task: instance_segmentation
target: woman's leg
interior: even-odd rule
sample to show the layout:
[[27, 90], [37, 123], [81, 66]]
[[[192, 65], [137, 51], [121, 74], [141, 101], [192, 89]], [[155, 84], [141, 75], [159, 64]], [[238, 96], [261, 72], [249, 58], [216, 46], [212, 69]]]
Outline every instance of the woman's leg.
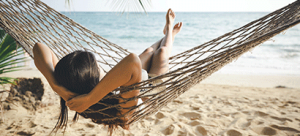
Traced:
[[[160, 40], [155, 43], [151, 46], [144, 50], [144, 52], [139, 55], [140, 61], [141, 59], [142, 67], [142, 68], [148, 72], [149, 72], [151, 67], [152, 61], [153, 56], [156, 51], [162, 47], [162, 42], [166, 40], [166, 36], [164, 37]], [[172, 34], [172, 45], [174, 41], [174, 39], [176, 34], [181, 30], [182, 22], [180, 22], [176, 24], [173, 29]], [[166, 28], [168, 24], [166, 21], [166, 24], [164, 28], [163, 33], [166, 34]], [[169, 52], [171, 52], [171, 48], [168, 48]]]
[[169, 58], [174, 40], [176, 34], [180, 31], [182, 26], [182, 22], [176, 24], [172, 30], [172, 25], [174, 21], [175, 17], [175, 14], [170, 8], [166, 16], [166, 22], [165, 31], [164, 29], [165, 36], [162, 41], [158, 49], [154, 52], [153, 57], [151, 61], [152, 62], [151, 65], [149, 72], [151, 74], [160, 75], [165, 73], [168, 72], [169, 68]]
[[147, 70], [145, 71], [149, 71], [150, 67], [151, 67], [151, 63], [152, 57], [154, 53], [159, 47], [163, 39], [162, 37], [162, 39], [158, 41], [151, 46], [144, 50], [139, 56], [140, 59], [142, 64], [142, 69]]

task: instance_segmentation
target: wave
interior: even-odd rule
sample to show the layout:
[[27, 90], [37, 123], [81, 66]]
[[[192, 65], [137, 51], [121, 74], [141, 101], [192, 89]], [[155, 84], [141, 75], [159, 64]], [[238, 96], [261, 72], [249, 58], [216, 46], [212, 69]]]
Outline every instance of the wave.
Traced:
[[[89, 29], [99, 34], [109, 40], [135, 53], [139, 53], [164, 36], [162, 30], [165, 24], [165, 13], [150, 13], [146, 16], [141, 16], [129, 19], [124, 16], [119, 16], [114, 13], [98, 13], [81, 12], [72, 14], [66, 13], [65, 14]], [[172, 54], [176, 54], [202, 44], [244, 25], [266, 14], [267, 13], [246, 13], [176, 13], [176, 21], [183, 21], [183, 27], [180, 33], [176, 36], [173, 48]], [[246, 68], [279, 69], [287, 71], [300, 71], [300, 44], [299, 39], [300, 35], [300, 25], [298, 25], [274, 37], [273, 40], [268, 41], [261, 45], [253, 49], [253, 51], [245, 53], [235, 62], [229, 64], [230, 67], [239, 68]]]
[[285, 54], [280, 57], [283, 58], [288, 59], [299, 58], [300, 54], [300, 53], [287, 53], [289, 54]]

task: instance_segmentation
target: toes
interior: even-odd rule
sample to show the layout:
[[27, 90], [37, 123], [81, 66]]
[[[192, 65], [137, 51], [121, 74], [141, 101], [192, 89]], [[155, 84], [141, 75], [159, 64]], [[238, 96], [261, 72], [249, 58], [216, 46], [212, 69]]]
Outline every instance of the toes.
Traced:
[[175, 28], [179, 27], [179, 23], [175, 24], [174, 28]]
[[172, 13], [171, 7], [170, 10], [169, 8], [167, 13], [170, 14]]
[[183, 27], [182, 26], [182, 22], [179, 22], [177, 26], [179, 28]]
[[173, 30], [177, 31], [178, 33], [181, 29], [183, 24], [182, 22], [179, 22], [175, 25], [174, 26]]
[[182, 24], [184, 23], [180, 22], [180, 28], [184, 25]]
[[180, 28], [182, 24], [182, 22], [178, 22], [174, 27], [175, 28]]
[[171, 9], [171, 13], [172, 17], [175, 17], [175, 11], [174, 13]]
[[172, 16], [174, 18], [175, 18], [175, 14], [172, 10], [171, 7], [168, 11], [168, 14]]

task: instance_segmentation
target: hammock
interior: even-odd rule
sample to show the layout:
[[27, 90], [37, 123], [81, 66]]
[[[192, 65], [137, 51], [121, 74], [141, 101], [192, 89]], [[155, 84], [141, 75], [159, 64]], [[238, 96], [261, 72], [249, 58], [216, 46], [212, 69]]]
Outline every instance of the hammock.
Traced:
[[[126, 99], [120, 97], [120, 93], [111, 96], [107, 96], [103, 99], [117, 98], [129, 101], [134, 99], [148, 97], [149, 99], [138, 105], [130, 108], [131, 112], [135, 109], [127, 123], [128, 125], [158, 111], [169, 102], [173, 100], [193, 86], [201, 81], [213, 73], [251, 49], [283, 31], [299, 23], [300, 21], [300, 0], [269, 14], [242, 27], [225, 34], [217, 38], [186, 51], [173, 56], [169, 58], [170, 67], [170, 71], [160, 76], [146, 80], [130, 86], [115, 89], [114, 92], [121, 91], [126, 92], [135, 89], [145, 89], [138, 97]], [[96, 34], [77, 23], [38, 0], [2, 0], [0, 3], [0, 26], [9, 34], [33, 57], [32, 48], [36, 42], [42, 42], [54, 51], [58, 58], [60, 58], [73, 51], [78, 50], [87, 50], [97, 55], [99, 65], [107, 72], [113, 67], [124, 57], [130, 52]], [[108, 118], [104, 120], [112, 121], [128, 115], [130, 111], [125, 114], [115, 117]], [[150, 87], [148, 84], [155, 82], [160, 79], [168, 79], [163, 82], [157, 84]], [[114, 107], [121, 109], [120, 104], [108, 105], [106, 109]], [[97, 111], [84, 111], [87, 112], [97, 112], [101, 114], [104, 109], [100, 109]], [[100, 102], [97, 104], [104, 104]]]

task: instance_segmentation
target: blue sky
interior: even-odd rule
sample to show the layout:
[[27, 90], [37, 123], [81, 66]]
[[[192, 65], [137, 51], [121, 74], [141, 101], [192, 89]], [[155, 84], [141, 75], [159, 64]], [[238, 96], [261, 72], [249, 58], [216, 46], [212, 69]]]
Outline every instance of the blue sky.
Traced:
[[[168, 8], [172, 8], [176, 12], [209, 12], [267, 12], [275, 10], [295, 1], [296, 0], [152, 0], [152, 6], [147, 9], [148, 12], [165, 12]], [[64, 0], [40, 0], [47, 4], [51, 7], [59, 11], [117, 11], [111, 7], [111, 4], [107, 4], [107, 0], [70, 0], [71, 2], [70, 7], [68, 7]], [[128, 1], [134, 1], [130, 0]]]

